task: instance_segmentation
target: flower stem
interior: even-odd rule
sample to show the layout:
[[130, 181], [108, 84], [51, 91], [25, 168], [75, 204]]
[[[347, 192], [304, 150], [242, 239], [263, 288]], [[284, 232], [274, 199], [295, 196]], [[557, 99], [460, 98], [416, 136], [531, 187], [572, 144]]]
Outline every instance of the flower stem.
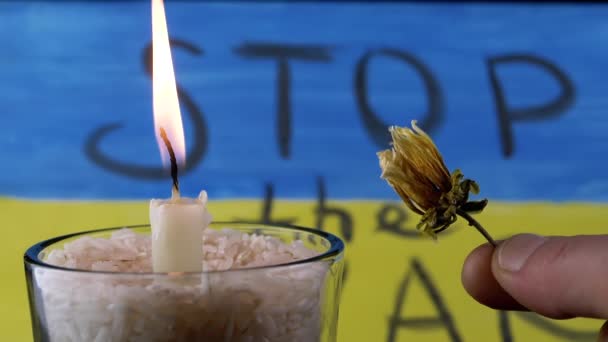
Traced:
[[495, 247], [497, 246], [497, 244], [493, 238], [490, 235], [483, 227], [481, 224], [465, 211], [461, 210], [462, 209], [457, 209], [455, 213], [468, 221], [469, 225], [475, 227], [487, 240], [487, 241]]

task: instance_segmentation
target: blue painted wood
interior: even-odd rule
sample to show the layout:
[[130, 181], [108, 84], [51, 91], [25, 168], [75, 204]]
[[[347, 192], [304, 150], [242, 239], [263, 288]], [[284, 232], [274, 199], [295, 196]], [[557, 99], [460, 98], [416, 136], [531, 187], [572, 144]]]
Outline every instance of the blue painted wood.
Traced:
[[[411, 54], [424, 64], [437, 80], [442, 98], [441, 120], [431, 132], [451, 169], [458, 167], [481, 184], [482, 194], [498, 200], [581, 200], [604, 201], [608, 198], [606, 167], [608, 116], [608, 5], [449, 4], [295, 3], [235, 3], [167, 2], [170, 35], [205, 50], [200, 56], [177, 47], [173, 52], [178, 81], [204, 115], [208, 131], [206, 154], [195, 168], [181, 178], [182, 190], [191, 195], [204, 186], [214, 198], [261, 197], [264, 182], [274, 183], [277, 197], [316, 197], [316, 176], [324, 177], [331, 198], [396, 198], [380, 179], [375, 153], [378, 149], [363, 123], [354, 90], [357, 64], [366, 53], [387, 47]], [[142, 53], [150, 38], [149, 5], [145, 2], [104, 2], [27, 3], [0, 2], [0, 111], [3, 123], [0, 138], [0, 194], [36, 198], [147, 198], [169, 194], [170, 179], [134, 179], [98, 166], [84, 151], [84, 146], [94, 131], [105, 124], [120, 122], [124, 126], [105, 137], [98, 148], [110, 157], [131, 164], [160, 167], [160, 159], [153, 135], [150, 82], [142, 64]], [[553, 113], [539, 122], [513, 122], [514, 152], [510, 158], [503, 156], [495, 98], [490, 87], [487, 58], [515, 53], [530, 54], [552, 63], [570, 79], [575, 89], [574, 101], [559, 115]], [[368, 71], [369, 100], [373, 109], [386, 124], [406, 125], [412, 119], [424, 120], [428, 100], [422, 79], [414, 67], [390, 56], [372, 56]], [[245, 43], [306, 44], [323, 48], [327, 61], [290, 60], [292, 124], [290, 159], [282, 159], [277, 141], [277, 60], [269, 58], [249, 58], [238, 53]], [[496, 67], [508, 106], [517, 108], [544, 104], [560, 94], [561, 86], [546, 70], [525, 62]], [[186, 133], [191, 150], [195, 129], [184, 106]]]

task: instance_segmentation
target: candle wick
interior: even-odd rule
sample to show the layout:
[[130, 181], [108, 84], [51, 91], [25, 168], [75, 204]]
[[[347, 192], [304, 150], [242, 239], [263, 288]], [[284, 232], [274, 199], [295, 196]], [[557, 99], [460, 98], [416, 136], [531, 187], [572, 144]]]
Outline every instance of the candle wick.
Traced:
[[173, 182], [173, 187], [175, 192], [179, 193], [178, 170], [177, 162], [176, 159], [175, 154], [170, 141], [169, 140], [163, 127], [160, 127], [160, 136], [164, 143], [168, 151], [170, 157], [171, 167], [171, 175]]

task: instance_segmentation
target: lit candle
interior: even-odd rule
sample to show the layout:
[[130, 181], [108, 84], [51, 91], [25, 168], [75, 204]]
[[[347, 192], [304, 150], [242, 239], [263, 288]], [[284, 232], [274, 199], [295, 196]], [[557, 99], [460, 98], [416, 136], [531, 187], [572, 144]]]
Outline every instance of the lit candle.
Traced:
[[199, 272], [203, 270], [202, 263], [203, 254], [202, 247], [202, 236], [204, 228], [212, 221], [206, 207], [208, 194], [202, 190], [198, 198], [185, 198], [180, 196], [178, 180], [178, 166], [184, 166], [186, 153], [184, 132], [179, 105], [163, 0], [152, 0], [153, 63], [153, 107], [155, 132], [164, 166], [170, 166], [173, 180], [172, 197], [165, 200], [153, 199], [150, 203], [150, 221], [152, 233], [152, 263], [154, 272]]

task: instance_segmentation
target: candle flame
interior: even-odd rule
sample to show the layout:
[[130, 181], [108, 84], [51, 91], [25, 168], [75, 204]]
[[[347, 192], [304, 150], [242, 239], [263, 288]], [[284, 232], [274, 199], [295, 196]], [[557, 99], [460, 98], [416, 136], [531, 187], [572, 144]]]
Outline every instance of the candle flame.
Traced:
[[156, 137], [159, 147], [163, 164], [165, 166], [170, 166], [170, 158], [165, 144], [160, 134], [161, 127], [164, 129], [175, 153], [177, 164], [184, 165], [186, 157], [185, 139], [179, 103], [169, 39], [163, 0], [152, 0], [152, 34], [153, 50], [152, 57], [153, 101], [154, 124]]

